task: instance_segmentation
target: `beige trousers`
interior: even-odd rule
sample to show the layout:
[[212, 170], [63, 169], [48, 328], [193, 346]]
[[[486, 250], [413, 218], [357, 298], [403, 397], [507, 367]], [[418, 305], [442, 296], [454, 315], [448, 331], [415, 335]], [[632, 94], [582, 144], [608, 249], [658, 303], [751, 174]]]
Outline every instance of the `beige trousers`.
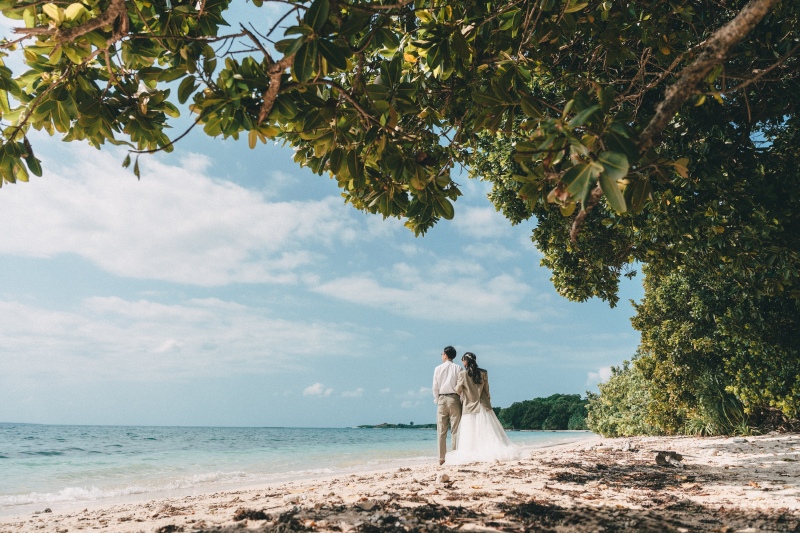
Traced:
[[446, 449], [446, 438], [449, 425], [451, 432], [452, 449], [455, 450], [457, 446], [458, 430], [461, 418], [462, 410], [460, 399], [457, 395], [441, 395], [438, 397], [437, 410], [437, 422], [438, 444], [439, 458], [441, 462], [445, 459]]

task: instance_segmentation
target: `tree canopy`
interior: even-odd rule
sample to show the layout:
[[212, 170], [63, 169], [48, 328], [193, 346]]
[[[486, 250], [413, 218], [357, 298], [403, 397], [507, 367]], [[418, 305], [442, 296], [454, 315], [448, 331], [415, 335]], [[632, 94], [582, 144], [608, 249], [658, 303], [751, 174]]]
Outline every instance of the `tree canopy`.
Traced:
[[[343, 0], [282, 1], [287, 14], [272, 28], [248, 26], [226, 31], [227, 0], [95, 0], [55, 2], [1, 0], [0, 9], [5, 16], [23, 22], [1, 49], [19, 56], [0, 69], [0, 106], [3, 134], [0, 174], [5, 181], [23, 180], [42, 171], [26, 135], [31, 127], [95, 145], [127, 144], [136, 155], [175, 147], [164, 131], [184, 102], [207, 135], [231, 137], [247, 134], [251, 145], [279, 138], [296, 148], [296, 162], [336, 178], [346, 199], [360, 210], [406, 218], [414, 232], [423, 233], [439, 219], [454, 217], [453, 201], [461, 194], [450, 173], [457, 164], [471, 168], [483, 134], [513, 139], [514, 168], [502, 178], [514, 181], [515, 202], [530, 207], [556, 205], [568, 216], [580, 205], [573, 238], [587, 211], [603, 197], [613, 213], [640, 212], [659, 184], [688, 178], [698, 137], [676, 138], [698, 125], [682, 114], [694, 104], [702, 108], [691, 113], [723, 117], [739, 139], [766, 125], [777, 127], [790, 115], [785, 96], [796, 69], [798, 7], [790, 2], [755, 0], [721, 6], [715, 2], [524, 0], [446, 2], [439, 0]], [[716, 124], [708, 124], [696, 133], [712, 134]], [[258, 8], [271, 0], [252, 0]]]

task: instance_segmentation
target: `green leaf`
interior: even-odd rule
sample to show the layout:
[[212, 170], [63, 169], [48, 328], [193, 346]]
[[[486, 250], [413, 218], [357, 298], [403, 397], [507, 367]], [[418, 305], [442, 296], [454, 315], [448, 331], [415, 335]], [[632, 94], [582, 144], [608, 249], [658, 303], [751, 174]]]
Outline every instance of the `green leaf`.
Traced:
[[469, 60], [471, 53], [471, 51], [466, 39], [460, 31], [456, 28], [451, 37], [453, 48], [461, 59], [465, 61]]
[[63, 12], [56, 4], [52, 3], [47, 3], [42, 6], [42, 10], [47, 16], [58, 24], [62, 21]]
[[66, 133], [69, 128], [70, 123], [70, 119], [69, 115], [66, 110], [65, 106], [60, 103], [57, 103], [51, 115], [53, 120], [53, 124], [58, 132], [62, 133]]
[[651, 187], [649, 181], [641, 179], [626, 187], [625, 194], [627, 198], [627, 205], [629, 205], [633, 213], [637, 214], [641, 212], [649, 198], [651, 193]]
[[521, 107], [523, 112], [530, 117], [536, 119], [544, 117], [536, 104], [536, 102], [532, 98], [528, 97], [522, 97], [519, 103]]
[[312, 40], [302, 45], [297, 52], [293, 61], [292, 72], [295, 78], [300, 82], [306, 82], [313, 78], [317, 71], [318, 62], [316, 41]]
[[352, 149], [347, 155], [347, 167], [351, 177], [357, 189], [363, 188], [364, 183], [364, 167], [359, 159], [359, 155], [356, 149]]
[[77, 19], [83, 14], [87, 12], [83, 4], [79, 3], [73, 3], [66, 8], [64, 12], [66, 19], [71, 21]]
[[601, 105], [595, 105], [581, 111], [574, 116], [569, 122], [569, 126], [572, 128], [576, 128], [584, 124], [594, 114], [601, 109]]
[[281, 40], [275, 43], [275, 50], [287, 56], [297, 52], [300, 47], [306, 40], [306, 35], [301, 35], [300, 37], [294, 38], [289, 38]]
[[622, 179], [628, 174], [629, 168], [628, 158], [622, 153], [606, 151], [601, 153], [598, 159], [604, 170], [604, 174], [614, 181]]
[[326, 39], [318, 39], [317, 42], [321, 55], [325, 58], [328, 64], [338, 69], [343, 70], [347, 68], [347, 58], [343, 50], [338, 46], [332, 42]]
[[306, 12], [304, 18], [304, 22], [309, 26], [314, 29], [315, 33], [321, 30], [328, 18], [330, 8], [330, 4], [329, 0], [314, 0], [314, 1]]
[[29, 176], [23, 165], [19, 164], [15, 164], [13, 167], [13, 171], [15, 179], [19, 181], [25, 182], [29, 182]]
[[366, 88], [367, 93], [371, 99], [376, 100], [388, 100], [389, 96], [389, 89], [383, 85], [375, 84], [369, 84]]
[[437, 215], [447, 220], [451, 220], [454, 216], [454, 208], [451, 202], [446, 198], [438, 194], [433, 194], [433, 204], [434, 210]]
[[614, 179], [605, 172], [603, 172], [599, 178], [600, 185], [607, 200], [612, 208], [619, 213], [623, 213], [627, 211], [626, 203], [622, 193], [617, 184], [617, 180]]
[[379, 206], [379, 210], [381, 214], [385, 217], [391, 216], [392, 212], [392, 201], [388, 193], [384, 193], [380, 195]]
[[392, 31], [387, 28], [380, 28], [376, 34], [376, 38], [379, 43], [385, 48], [391, 52], [394, 52], [400, 46], [400, 41], [397, 35]]
[[329, 164], [329, 169], [334, 175], [338, 174], [344, 160], [345, 156], [344, 152], [340, 148], [336, 148], [330, 153]]
[[571, 1], [567, 8], [565, 9], [564, 13], [571, 13], [583, 10], [584, 8], [588, 6], [588, 2], [577, 2]]
[[473, 93], [473, 99], [478, 105], [488, 107], [500, 106], [504, 106], [509, 105], [509, 102], [502, 100], [493, 94], [479, 93]]
[[31, 28], [35, 26], [36, 19], [35, 18], [35, 7], [27, 7], [23, 12], [23, 19], [26, 28]]
[[196, 80], [194, 76], [188, 76], [183, 80], [179, 86], [177, 94], [178, 95], [178, 99], [181, 104], [185, 103], [197, 87]]
[[273, 105], [273, 112], [276, 112], [284, 118], [289, 120], [295, 117], [298, 113], [298, 109], [290, 94], [284, 94], [277, 97]]
[[584, 202], [589, 192], [589, 188], [593, 180], [595, 180], [602, 171], [603, 167], [596, 163], [589, 163], [576, 165], [569, 169], [563, 176], [561, 181], [567, 185], [567, 191], [578, 201]]
[[41, 161], [34, 156], [33, 153], [29, 153], [25, 160], [28, 167], [34, 175], [38, 177], [42, 177], [42, 172]]

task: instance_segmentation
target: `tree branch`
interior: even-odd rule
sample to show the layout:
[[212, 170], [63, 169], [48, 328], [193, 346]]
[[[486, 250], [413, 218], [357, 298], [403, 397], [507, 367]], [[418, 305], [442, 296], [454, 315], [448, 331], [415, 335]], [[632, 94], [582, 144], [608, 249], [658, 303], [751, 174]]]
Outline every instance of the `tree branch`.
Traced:
[[270, 78], [270, 82], [268, 87], [264, 94], [262, 103], [257, 122], [260, 125], [268, 116], [271, 111], [281, 86], [281, 78], [284, 73], [285, 69], [292, 66], [295, 54], [291, 54], [272, 64], [269, 69]]
[[780, 0], [751, 0], [732, 20], [713, 33], [693, 63], [682, 70], [677, 81], [666, 90], [664, 101], [658, 104], [655, 114], [640, 135], [639, 144], [640, 154], [653, 146], [657, 138], [667, 126], [681, 106], [692, 96], [698, 92], [697, 85], [714, 67], [724, 61], [732, 48], [742, 40], [769, 12]]
[[107, 10], [95, 18], [75, 27], [62, 31], [58, 28], [15, 28], [12, 30], [16, 33], [28, 35], [55, 35], [58, 43], [70, 42], [92, 31], [108, 25], [113, 25], [115, 21], [120, 20], [119, 28], [123, 34], [127, 28], [127, 12], [125, 0], [111, 0], [110, 4]]
[[778, 61], [769, 67], [763, 70], [757, 72], [755, 76], [732, 88], [722, 92], [722, 94], [730, 94], [738, 91], [754, 83], [773, 70], [781, 65], [800, 48], [800, 43], [794, 47]]
[[573, 244], [577, 241], [577, 237], [584, 223], [586, 218], [591, 210], [599, 201], [603, 194], [599, 181], [591, 192], [588, 200], [576, 216], [570, 231], [570, 239]]

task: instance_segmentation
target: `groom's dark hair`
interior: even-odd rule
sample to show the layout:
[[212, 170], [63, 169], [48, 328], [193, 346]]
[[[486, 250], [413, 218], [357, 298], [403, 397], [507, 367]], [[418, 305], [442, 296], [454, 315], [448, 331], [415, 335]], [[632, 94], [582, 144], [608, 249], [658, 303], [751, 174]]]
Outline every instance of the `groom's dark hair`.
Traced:
[[447, 346], [443, 349], [443, 353], [451, 360], [453, 360], [456, 356], [456, 350], [451, 346]]

